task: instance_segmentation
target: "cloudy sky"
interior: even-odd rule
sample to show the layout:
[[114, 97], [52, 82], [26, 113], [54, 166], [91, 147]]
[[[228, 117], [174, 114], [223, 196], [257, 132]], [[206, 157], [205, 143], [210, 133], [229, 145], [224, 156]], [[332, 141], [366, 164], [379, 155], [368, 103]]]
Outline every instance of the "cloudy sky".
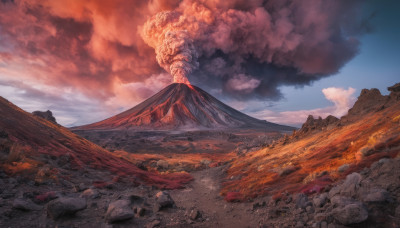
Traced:
[[352, 0], [305, 0], [301, 1], [285, 0], [224, 1], [220, 0], [89, 0], [85, 1], [75, 0], [56, 1], [48, 0], [0, 0], [0, 95], [28, 111], [51, 109], [60, 124], [72, 126], [96, 122], [134, 106], [172, 82], [190, 81], [230, 105], [252, 116], [278, 123], [300, 126], [309, 114], [325, 117], [330, 114], [340, 117], [345, 114], [363, 88], [377, 88], [386, 94], [386, 87], [400, 81], [399, 52], [400, 30], [398, 26], [400, 4], [395, 0]]

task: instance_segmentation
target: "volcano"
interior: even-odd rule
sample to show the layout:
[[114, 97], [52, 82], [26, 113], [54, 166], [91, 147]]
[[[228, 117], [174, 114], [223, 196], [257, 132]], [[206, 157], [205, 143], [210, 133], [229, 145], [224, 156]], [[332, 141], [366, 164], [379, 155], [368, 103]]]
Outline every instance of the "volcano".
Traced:
[[99, 122], [91, 124], [73, 128], [75, 130], [97, 130], [136, 129], [171, 130], [175, 129], [186, 130], [211, 129], [237, 128], [246, 129], [264, 129], [270, 131], [291, 131], [296, 128], [276, 124], [254, 118], [249, 116], [230, 107], [198, 87], [182, 83], [175, 83], [168, 86], [156, 94], [134, 107], [117, 115]]

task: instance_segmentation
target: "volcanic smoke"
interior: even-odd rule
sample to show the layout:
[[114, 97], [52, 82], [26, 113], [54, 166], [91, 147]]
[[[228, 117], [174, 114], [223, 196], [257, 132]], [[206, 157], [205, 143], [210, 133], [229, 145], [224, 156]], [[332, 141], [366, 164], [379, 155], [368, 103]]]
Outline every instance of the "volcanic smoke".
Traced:
[[199, 64], [197, 60], [198, 54], [194, 46], [193, 41], [186, 30], [177, 30], [168, 24], [176, 18], [177, 14], [172, 12], [160, 12], [144, 25], [143, 33], [143, 37], [146, 43], [155, 48], [157, 61], [159, 65], [172, 75], [174, 83], [181, 83], [190, 84], [190, 83], [187, 77], [194, 70], [198, 68]]

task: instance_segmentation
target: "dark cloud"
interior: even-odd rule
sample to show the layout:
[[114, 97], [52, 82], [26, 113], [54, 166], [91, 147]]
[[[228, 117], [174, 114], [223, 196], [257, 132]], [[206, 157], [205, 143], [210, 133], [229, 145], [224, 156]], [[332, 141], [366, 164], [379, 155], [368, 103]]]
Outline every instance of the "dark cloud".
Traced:
[[[0, 7], [0, 52], [2, 53], [0, 63], [6, 61], [8, 66], [3, 66], [2, 78], [24, 80], [65, 89], [75, 89], [90, 97], [107, 102], [113, 98], [125, 99], [129, 96], [142, 99], [137, 93], [150, 94], [170, 81], [156, 79], [163, 71], [183, 73], [191, 82], [210, 91], [221, 91], [220, 96], [241, 99], [265, 98], [276, 100], [282, 97], [278, 87], [285, 85], [303, 86], [336, 73], [351, 59], [357, 54], [359, 47], [359, 36], [370, 30], [368, 18], [363, 18], [360, 11], [363, 1], [359, 0], [304, 0], [300, 1], [288, 0], [234, 0], [230, 1], [216, 0], [209, 1], [201, 0], [150, 0], [80, 1], [76, 0], [66, 1], [41, 0], [34, 1], [21, 0], [9, 1], [1, 0], [4, 7]], [[121, 93], [120, 89], [126, 89], [131, 84], [134, 91]], [[172, 39], [165, 39], [165, 34], [175, 34]], [[175, 58], [165, 58], [169, 54]]]

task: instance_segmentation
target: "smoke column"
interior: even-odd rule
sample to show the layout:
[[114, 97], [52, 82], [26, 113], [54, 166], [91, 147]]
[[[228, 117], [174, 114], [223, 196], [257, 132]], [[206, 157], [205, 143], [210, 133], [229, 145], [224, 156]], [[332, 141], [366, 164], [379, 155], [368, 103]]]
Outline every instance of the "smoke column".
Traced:
[[169, 12], [161, 12], [154, 17], [144, 25], [143, 33], [142, 35], [146, 43], [155, 49], [157, 62], [168, 72], [172, 75], [175, 83], [183, 83], [190, 84], [187, 76], [198, 68], [199, 64], [197, 60], [198, 54], [194, 46], [193, 41], [186, 30], [179, 30], [181, 29], [169, 25], [179, 16], [175, 13]]
[[312, 81], [336, 73], [350, 59], [357, 53], [359, 44], [354, 35], [357, 26], [351, 26], [358, 20], [348, 21], [350, 14], [357, 15], [354, 9], [358, 5], [359, 1], [306, 0], [302, 1], [282, 0], [256, 1], [222, 1], [184, 0], [172, 10], [159, 12], [150, 18], [141, 28], [141, 35], [143, 39], [150, 47], [154, 48], [159, 65], [173, 76], [175, 82], [188, 82], [187, 77], [196, 71], [192, 78], [198, 82], [219, 85], [227, 93], [242, 97], [255, 96], [279, 96], [278, 86], [282, 84], [306, 84]]

